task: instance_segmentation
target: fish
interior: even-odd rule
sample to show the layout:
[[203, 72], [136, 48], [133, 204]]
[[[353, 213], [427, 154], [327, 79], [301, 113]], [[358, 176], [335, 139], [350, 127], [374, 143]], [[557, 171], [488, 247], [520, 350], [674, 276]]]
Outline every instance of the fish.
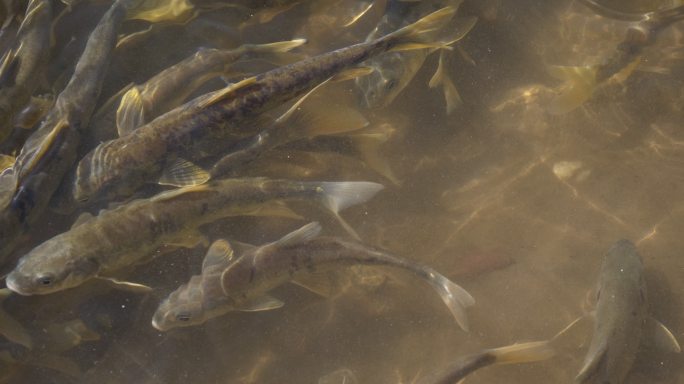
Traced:
[[684, 19], [684, 6], [678, 6], [669, 9], [652, 12], [644, 14], [641, 20], [628, 28], [624, 38], [617, 46], [613, 54], [597, 65], [579, 66], [552, 66], [547, 69], [550, 75], [564, 82], [557, 91], [557, 95], [545, 106], [548, 112], [555, 115], [565, 114], [574, 110], [589, 100], [598, 89], [626, 81], [639, 66], [644, 49], [652, 45], [660, 33], [672, 24]]
[[485, 350], [481, 352], [461, 358], [455, 362], [449, 367], [437, 373], [423, 377], [418, 380], [417, 384], [454, 384], [461, 383], [464, 378], [475, 371], [482, 368], [493, 365], [526, 363], [531, 362], [536, 362], [548, 359], [554, 356], [555, 352], [549, 341], [534, 341], [532, 342], [518, 343], [507, 346]]
[[640, 344], [649, 336], [667, 350], [680, 353], [681, 349], [673, 334], [662, 324], [648, 315], [648, 307], [642, 260], [634, 244], [624, 239], [615, 243], [608, 251], [603, 261], [598, 284], [596, 309], [593, 315], [594, 323], [593, 335], [583, 365], [575, 379], [578, 383], [620, 384], [624, 382], [635, 360]]
[[288, 234], [275, 242], [256, 247], [248, 247], [238, 256], [230, 243], [223, 240], [211, 247], [204, 260], [201, 275], [192, 277], [188, 283], [172, 293], [159, 306], [153, 317], [152, 324], [157, 330], [166, 331], [173, 328], [197, 325], [232, 311], [261, 311], [279, 308], [284, 303], [269, 295], [270, 291], [289, 281], [328, 297], [331, 289], [326, 283], [329, 277], [326, 272], [343, 267], [362, 265], [384, 266], [406, 271], [426, 281], [439, 295], [460, 327], [467, 331], [468, 323], [465, 308], [474, 304], [472, 296], [464, 289], [429, 267], [359, 243], [335, 237], [317, 237], [322, 228], [318, 222], [312, 222]]
[[108, 9], [90, 35], [82, 54], [77, 63], [70, 80], [64, 89], [57, 97], [53, 106], [41, 123], [39, 127], [27, 140], [11, 169], [0, 174], [0, 237], [4, 240], [0, 248], [0, 267], [4, 266], [5, 260], [16, 245], [18, 239], [43, 213], [53, 195], [61, 183], [63, 178], [75, 162], [81, 134], [88, 125], [90, 117], [94, 110], [116, 41], [119, 26], [128, 16], [128, 12], [145, 3], [138, 0], [117, 0]]
[[57, 97], [54, 107], [50, 110], [38, 129], [29, 137], [11, 169], [0, 174], [0, 236], [5, 240], [0, 248], [0, 260], [6, 257], [13, 249], [18, 238], [44, 211], [52, 195], [75, 160], [79, 139], [79, 130], [86, 125], [94, 107], [116, 37], [118, 26], [126, 16], [126, 1], [121, 0], [115, 2], [102, 18], [90, 37], [68, 85]]
[[241, 59], [247, 59], [270, 54], [276, 54], [289, 51], [305, 43], [306, 39], [292, 39], [294, 40], [262, 44], [246, 44], [234, 49], [220, 49], [200, 48], [196, 53], [180, 62], [164, 70], [147, 81], [143, 84], [133, 86], [121, 97], [121, 101], [116, 112], [116, 125], [119, 136], [125, 135], [161, 114], [178, 106], [193, 92], [205, 82], [222, 74], [226, 74], [231, 64]]
[[[370, 75], [358, 78], [355, 81], [361, 97], [361, 104], [367, 108], [379, 108], [389, 106], [413, 79], [433, 49], [427, 48], [426, 49], [402, 52], [390, 52], [379, 55], [371, 60], [366, 64], [375, 70]], [[416, 13], [425, 11], [425, 7], [435, 6], [428, 2], [419, 3], [394, 0], [388, 2], [388, 8], [385, 15], [372, 33], [367, 38], [372, 39], [390, 29], [405, 25], [407, 21], [415, 18]], [[431, 89], [441, 84], [444, 90], [447, 108], [449, 114], [460, 102], [460, 98], [452, 81], [445, 72], [444, 57], [443, 49], [440, 56], [438, 69], [430, 85]], [[468, 34], [478, 20], [473, 17], [468, 17], [458, 21], [454, 27], [459, 31], [453, 38], [452, 43], [456, 43]], [[456, 0], [446, 2], [457, 9], [463, 0]]]
[[119, 199], [130, 195], [145, 183], [156, 180], [164, 170], [167, 162], [196, 151], [199, 146], [215, 153], [225, 149], [221, 137], [230, 134], [249, 134], [255, 122], [264, 113], [310, 91], [321, 83], [348, 70], [352, 73], [360, 71], [355, 66], [373, 56], [385, 51], [423, 48], [427, 46], [444, 47], [445, 42], [434, 42], [434, 34], [452, 18], [456, 10], [452, 7], [445, 7], [408, 26], [373, 41], [356, 44], [268, 71], [259, 75], [247, 78], [220, 90], [198, 97], [138, 128], [130, 134], [101, 144], [85, 156], [78, 164], [72, 188], [74, 200], [80, 202], [90, 202], [105, 199]]
[[316, 200], [337, 216], [340, 210], [367, 201], [384, 188], [380, 184], [368, 182], [302, 182], [256, 178], [218, 180], [200, 185], [167, 191], [146, 199], [139, 199], [109, 210], [103, 210], [96, 216], [87, 215], [70, 229], [42, 243], [19, 259], [16, 267], [6, 276], [6, 284], [9, 289], [22, 295], [47, 294], [78, 286], [91, 279], [98, 277], [108, 277], [124, 267], [141, 263], [163, 245], [191, 248], [208, 241], [198, 232], [198, 227], [230, 216], [283, 214], [283, 209], [273, 203], [285, 200]]
[[18, 30], [13, 44], [0, 60], [0, 142], [4, 141], [14, 130], [14, 118], [29, 102], [34, 92], [40, 84], [41, 79], [44, 79], [49, 57], [51, 41], [52, 17], [52, 0], [31, 0], [28, 4], [24, 18]]

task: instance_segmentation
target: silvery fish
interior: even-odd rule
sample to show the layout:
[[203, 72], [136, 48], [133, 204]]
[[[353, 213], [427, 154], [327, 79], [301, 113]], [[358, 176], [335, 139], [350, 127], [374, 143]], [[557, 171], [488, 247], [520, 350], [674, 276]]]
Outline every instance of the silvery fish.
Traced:
[[3, 240], [0, 250], [0, 267], [4, 262], [4, 258], [12, 251], [19, 236], [42, 214], [53, 194], [61, 182], [63, 177], [75, 161], [80, 132], [87, 124], [95, 105], [116, 39], [119, 24], [125, 19], [128, 5], [132, 0], [120, 0], [115, 2], [105, 14], [91, 34], [69, 82], [57, 98], [54, 106], [42, 122], [38, 130], [29, 137], [12, 168], [5, 170], [0, 176], [0, 236]]
[[232, 179], [209, 182], [202, 185], [177, 189], [159, 194], [151, 198], [136, 200], [113, 209], [101, 211], [96, 217], [84, 217], [69, 230], [42, 243], [20, 259], [17, 266], [6, 278], [7, 287], [22, 295], [46, 294], [77, 286], [95, 277], [104, 277], [124, 267], [138, 263], [150, 257], [150, 253], [164, 245], [192, 247], [205, 241], [197, 227], [225, 217], [247, 215], [268, 215], [273, 210], [282, 215], [283, 209], [273, 203], [285, 200], [311, 200], [318, 201], [335, 214], [347, 207], [367, 201], [383, 188], [380, 184], [368, 182], [302, 182], [253, 178], [249, 179]]
[[469, 356], [463, 357], [441, 372], [433, 375], [429, 375], [420, 379], [417, 384], [454, 384], [461, 383], [465, 377], [477, 370], [491, 365], [524, 363], [541, 361], [552, 357], [555, 353], [548, 341], [537, 341], [516, 344], [487, 350]]
[[50, 41], [52, 25], [52, 0], [31, 0], [27, 7], [25, 16], [18, 30], [12, 47], [7, 51], [0, 60], [0, 142], [4, 141], [12, 132], [14, 128], [14, 118], [29, 102], [32, 95], [44, 77], [50, 51]]
[[649, 339], [672, 351], [680, 352], [680, 348], [675, 338], [665, 326], [648, 316], [648, 308], [642, 261], [634, 245], [627, 240], [620, 240], [611, 247], [604, 259], [600, 274], [596, 308], [594, 316], [595, 321], [593, 335], [584, 363], [575, 380], [580, 383], [619, 384], [623, 382], [631, 368], [640, 344]]
[[429, 15], [415, 23], [373, 41], [357, 44], [269, 71], [260, 75], [245, 79], [224, 89], [199, 97], [157, 118], [151, 122], [118, 139], [103, 143], [94, 149], [79, 162], [73, 187], [73, 195], [76, 201], [94, 200], [106, 197], [113, 198], [130, 195], [145, 183], [157, 180], [169, 162], [206, 147], [218, 154], [228, 145], [220, 138], [230, 134], [249, 134], [255, 121], [266, 112], [309, 91], [329, 79], [377, 54], [391, 50], [416, 49], [428, 46], [444, 48], [444, 43], [434, 43], [434, 34], [452, 18], [455, 12], [454, 7], [446, 7]]
[[474, 299], [462, 288], [431, 268], [358, 243], [332, 237], [316, 237], [321, 229], [320, 224], [313, 222], [272, 243], [245, 250], [242, 254], [236, 255], [229, 243], [224, 240], [214, 244], [204, 259], [202, 275], [192, 277], [188, 284], [182, 286], [161, 303], [153, 318], [152, 325], [162, 331], [177, 327], [196, 325], [231, 311], [260, 311], [278, 308], [284, 303], [268, 295], [270, 291], [287, 282], [293, 282], [319, 293], [330, 291], [321, 282], [321, 272], [357, 265], [368, 265], [392, 267], [406, 271], [426, 281], [440, 296], [458, 323], [465, 330], [469, 329], [465, 309], [474, 304]]
[[[547, 110], [553, 114], [564, 114], [577, 108], [590, 99], [597, 89], [617, 83], [622, 83], [639, 67], [644, 49], [654, 44], [660, 33], [674, 23], [684, 19], [684, 6], [679, 6], [674, 8], [643, 14], [640, 20], [628, 28], [624, 38], [617, 46], [614, 53], [608, 57], [600, 64], [584, 66], [553, 66], [549, 68], [549, 74], [565, 82], [560, 88], [556, 97], [548, 103]], [[582, 4], [596, 4], [586, 1]]]

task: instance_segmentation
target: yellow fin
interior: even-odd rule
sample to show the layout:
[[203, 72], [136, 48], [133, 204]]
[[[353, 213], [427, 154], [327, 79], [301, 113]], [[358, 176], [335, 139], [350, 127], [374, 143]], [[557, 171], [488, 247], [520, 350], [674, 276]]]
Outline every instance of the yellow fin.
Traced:
[[398, 52], [414, 50], [427, 49], [444, 49], [451, 50], [452, 48], [442, 42], [426, 43], [413, 42], [404, 43], [398, 44], [391, 48], [388, 52]]
[[563, 114], [572, 111], [581, 105], [592, 96], [596, 85], [596, 74], [597, 68], [592, 66], [577, 67], [557, 66], [553, 66], [549, 68], [549, 74], [561, 80], [565, 80], [565, 84], [561, 88], [560, 92], [547, 106], [547, 111], [552, 114]]
[[155, 202], [159, 202], [169, 200], [187, 194], [200, 192], [209, 191], [206, 184], [198, 185], [180, 188], [167, 191], [158, 194], [150, 198], [150, 201]]
[[10, 167], [0, 173], [0, 208], [4, 208], [9, 204], [15, 193], [17, 188], [18, 183], [18, 179], [13, 169]]
[[205, 236], [196, 230], [191, 230], [185, 232], [171, 242], [168, 242], [164, 245], [170, 246], [176, 248], [183, 248], [192, 249], [197, 247], [201, 245], [205, 247], [209, 246], [209, 241], [206, 236]]
[[427, 41], [434, 37], [427, 35], [444, 27], [451, 20], [457, 11], [457, 7], [447, 6], [436, 11], [420, 19], [414, 23], [400, 29], [386, 36], [386, 38], [397, 39], [397, 43]]
[[270, 201], [259, 204], [255, 207], [247, 208], [240, 212], [241, 215], [248, 216], [280, 217], [293, 219], [302, 220], [302, 216], [297, 214], [282, 201]]
[[375, 71], [372, 67], [363, 66], [361, 67], [354, 67], [346, 69], [333, 76], [331, 80], [335, 82], [345, 81], [346, 80], [355, 79], [359, 77], [367, 76]]
[[128, 13], [128, 19], [144, 20], [154, 23], [164, 21], [184, 22], [187, 21], [195, 16], [195, 11], [192, 3], [187, 0], [140, 0], [139, 3], [132, 7]]
[[306, 43], [308, 40], [300, 38], [287, 41], [283, 41], [271, 43], [262, 44], [254, 45], [245, 45], [244, 48], [250, 51], [255, 52], [287, 52]]
[[326, 84], [332, 79], [329, 78], [317, 85], [301, 97], [284, 113], [275, 120], [275, 124], [280, 124], [286, 121], [297, 111], [298, 111], [303, 102], [311, 95], [317, 90], [322, 87]]
[[181, 158], [176, 158], [164, 169], [158, 183], [162, 185], [168, 185], [178, 187], [183, 187], [203, 184], [210, 179], [209, 173], [200, 167], [189, 161]]
[[536, 341], [534, 342], [530, 342], [515, 344], [508, 346], [488, 350], [488, 353], [494, 356], [497, 364], [507, 364], [533, 362], [549, 359], [555, 355], [555, 351], [550, 345], [548, 341]]
[[124, 281], [119, 280], [114, 278], [99, 276], [96, 278], [106, 283], [115, 289], [130, 292], [143, 294], [151, 292], [152, 288], [148, 286], [142, 284]]
[[144, 124], [145, 120], [145, 109], [139, 87], [133, 85], [121, 98], [121, 100], [116, 112], [116, 124], [119, 137], [123, 137]]
[[323, 271], [308, 273], [299, 273], [292, 282], [322, 297], [327, 298], [332, 297], [339, 288], [333, 272], [325, 270]]
[[0, 154], [0, 173], [1, 173], [11, 167], [12, 167], [16, 160], [17, 159], [13, 156], [2, 154]]
[[145, 38], [146, 35], [150, 34], [154, 31], [159, 28], [159, 24], [153, 24], [144, 29], [139, 31], [124, 35], [119, 35], [115, 48], [120, 49], [125, 46], [131, 44], [141, 41]]
[[462, 104], [462, 99], [451, 79], [446, 72], [445, 67], [445, 53], [442, 51], [439, 58], [437, 70], [429, 82], [429, 87], [434, 88], [440, 84], [442, 87], [446, 104], [446, 111], [448, 115], [460, 105]]
[[336, 105], [317, 103], [313, 106], [309, 106], [305, 109], [301, 109], [296, 117], [293, 118], [292, 124], [299, 126], [305, 136], [310, 137], [321, 135], [333, 135], [345, 133], [358, 130], [368, 126], [369, 122], [357, 109], [342, 105]]
[[236, 90], [248, 85], [252, 84], [256, 82], [256, 77], [249, 77], [237, 83], [228, 86], [221, 90], [214, 92], [208, 97], [202, 100], [198, 105], [201, 108], [205, 108], [209, 106], [222, 100], [230, 94]]
[[354, 24], [364, 16], [374, 6], [375, 2], [373, 1], [363, 1], [361, 2], [355, 1], [354, 5], [349, 8], [350, 14], [347, 18], [348, 20], [343, 22], [343, 27], [348, 27]]
[[360, 156], [367, 166], [387, 179], [395, 185], [400, 185], [401, 183], [394, 173], [391, 168], [390, 163], [386, 157], [382, 155], [381, 150], [382, 145], [388, 141], [391, 136], [395, 134], [396, 129], [390, 123], [382, 123], [370, 129], [350, 136], [351, 137]]

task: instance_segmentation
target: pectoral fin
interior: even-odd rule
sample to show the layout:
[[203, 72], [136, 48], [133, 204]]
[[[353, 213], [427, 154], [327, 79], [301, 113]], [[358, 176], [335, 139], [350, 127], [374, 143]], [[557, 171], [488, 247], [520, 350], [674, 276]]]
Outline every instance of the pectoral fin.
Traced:
[[321, 229], [321, 225], [317, 222], [312, 222], [284, 236], [280, 239], [273, 243], [276, 246], [287, 246], [296, 245], [301, 243], [312, 239], [317, 237], [320, 233]]
[[159, 179], [158, 183], [162, 185], [167, 185], [179, 187], [193, 186], [203, 184], [210, 179], [209, 173], [200, 167], [189, 161], [181, 158], [177, 158], [167, 165]]
[[576, 382], [583, 383], [587, 382], [592, 376], [596, 374], [598, 369], [603, 363], [607, 356], [607, 348], [608, 348], [606, 340], [603, 340], [603, 342], [595, 348], [590, 348], [589, 353], [586, 357], [583, 366], [578, 374], [575, 379]]
[[202, 266], [202, 273], [208, 268], [212, 266], [219, 265], [225, 265], [231, 261], [235, 257], [234, 251], [231, 245], [227, 240], [219, 239], [214, 242], [210, 247], [203, 261]]
[[122, 137], [128, 134], [144, 124], [145, 120], [145, 109], [140, 90], [138, 86], [132, 86], [121, 98], [121, 100], [116, 112], [116, 124], [119, 137]]
[[647, 346], [652, 346], [662, 351], [678, 353], [681, 352], [681, 347], [673, 334], [668, 328], [656, 319], [650, 317], [646, 319], [643, 331], [642, 339], [642, 343]]
[[330, 271], [324, 271], [326, 272], [308, 273], [304, 273], [298, 274], [292, 282], [312, 292], [325, 298], [330, 298], [337, 290], [336, 280]]
[[150, 287], [142, 284], [130, 282], [122, 281], [114, 278], [98, 276], [97, 279], [102, 281], [108, 285], [118, 290], [130, 292], [143, 294], [151, 292], [153, 289]]
[[285, 304], [281, 301], [268, 295], [264, 295], [253, 299], [245, 303], [241, 306], [236, 309], [247, 312], [251, 312], [266, 311], [280, 308]]
[[451, 114], [458, 106], [462, 104], [462, 100], [453, 82], [446, 72], [446, 64], [445, 53], [442, 51], [439, 58], [438, 67], [435, 73], [428, 84], [431, 89], [441, 85], [445, 98], [447, 115]]

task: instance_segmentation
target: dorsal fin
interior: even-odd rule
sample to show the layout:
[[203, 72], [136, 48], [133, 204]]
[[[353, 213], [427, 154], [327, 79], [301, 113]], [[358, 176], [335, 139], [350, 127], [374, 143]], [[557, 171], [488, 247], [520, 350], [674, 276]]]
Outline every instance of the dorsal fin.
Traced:
[[285, 246], [297, 244], [310, 240], [318, 236], [321, 230], [321, 225], [317, 222], [312, 222], [284, 236], [280, 239], [274, 243], [274, 245], [281, 246]]
[[224, 99], [230, 94], [236, 90], [248, 85], [252, 84], [256, 82], [256, 77], [253, 76], [245, 79], [237, 83], [230, 85], [219, 91], [213, 92], [211, 96], [202, 100], [198, 105], [201, 108], [205, 108], [214, 104]]
[[220, 239], [213, 242], [207, 252], [202, 264], [202, 272], [205, 272], [209, 267], [217, 265], [226, 265], [234, 258], [235, 254], [232, 246], [228, 241], [223, 239]]

